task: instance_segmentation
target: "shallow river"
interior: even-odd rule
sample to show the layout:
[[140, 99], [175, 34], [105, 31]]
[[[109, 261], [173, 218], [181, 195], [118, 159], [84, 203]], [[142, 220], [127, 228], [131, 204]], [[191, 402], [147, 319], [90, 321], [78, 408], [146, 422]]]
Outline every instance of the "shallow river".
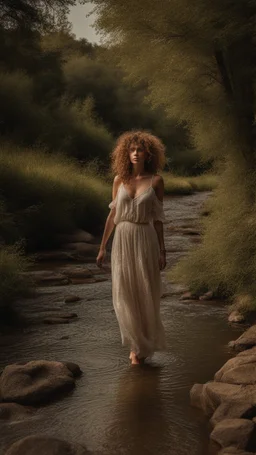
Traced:
[[[24, 332], [6, 334], [1, 337], [0, 367], [19, 361], [38, 359], [67, 360], [78, 363], [84, 373], [77, 381], [75, 390], [62, 400], [39, 409], [35, 416], [23, 422], [0, 424], [0, 450], [1, 455], [11, 443], [30, 434], [41, 433], [80, 443], [87, 446], [94, 454], [115, 455], [205, 455], [209, 453], [207, 420], [200, 411], [191, 407], [189, 401], [189, 391], [194, 383], [202, 383], [212, 379], [214, 374], [233, 353], [227, 347], [228, 341], [237, 338], [241, 329], [228, 327], [225, 307], [208, 302], [202, 303], [181, 303], [178, 295], [168, 295], [162, 299], [162, 316], [168, 339], [168, 352], [156, 354], [150, 364], [143, 367], [129, 367], [128, 351], [121, 347], [119, 331], [111, 301], [111, 280], [108, 274], [108, 280], [95, 284], [71, 285], [64, 287], [42, 288], [42, 296], [28, 304], [36, 311], [41, 305], [56, 306], [74, 311], [79, 315], [71, 324], [51, 326], [41, 325], [33, 326]], [[166, 214], [172, 226], [180, 227], [185, 226], [194, 227], [198, 222], [200, 206], [210, 194], [198, 193], [190, 196], [165, 198]], [[169, 269], [192, 246], [192, 237], [169, 229], [165, 224], [165, 232]], [[81, 301], [68, 305], [63, 303], [63, 296], [72, 293], [82, 297]], [[167, 282], [167, 291], [172, 294], [178, 287]], [[166, 270], [162, 274], [165, 281]]]

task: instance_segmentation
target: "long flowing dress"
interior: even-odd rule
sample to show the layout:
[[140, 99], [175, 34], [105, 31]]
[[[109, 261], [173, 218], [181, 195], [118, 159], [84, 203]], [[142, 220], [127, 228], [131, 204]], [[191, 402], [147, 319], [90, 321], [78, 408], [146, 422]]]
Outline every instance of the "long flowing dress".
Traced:
[[158, 198], [152, 185], [154, 176], [152, 176], [151, 183], [147, 189], [134, 198], [130, 197], [123, 183], [120, 184], [116, 197], [109, 205], [110, 210], [115, 207], [116, 211], [114, 219], [115, 229], [111, 253], [112, 289], [112, 299], [121, 334], [122, 345], [127, 346], [139, 357], [149, 357], [155, 352], [166, 348], [165, 334], [160, 315], [160, 300], [163, 288], [159, 266], [159, 245], [156, 231], [153, 225], [153, 220], [159, 220], [165, 223], [166, 219], [163, 209], [163, 204]]

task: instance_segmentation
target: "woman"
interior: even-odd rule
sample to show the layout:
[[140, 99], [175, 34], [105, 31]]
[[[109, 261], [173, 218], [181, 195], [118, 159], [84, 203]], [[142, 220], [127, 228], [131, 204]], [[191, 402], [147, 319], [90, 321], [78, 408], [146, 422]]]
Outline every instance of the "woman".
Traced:
[[119, 325], [123, 345], [128, 345], [130, 349], [130, 359], [132, 364], [138, 364], [158, 350], [163, 350], [166, 346], [164, 331], [160, 316], [160, 299], [162, 291], [162, 285], [160, 273], [166, 266], [166, 252], [164, 244], [163, 225], [165, 218], [163, 207], [164, 184], [162, 177], [156, 174], [157, 170], [163, 168], [165, 161], [165, 147], [157, 137], [143, 131], [125, 133], [120, 136], [112, 153], [112, 169], [116, 175], [113, 182], [112, 201], [108, 206], [111, 210], [107, 218], [99, 252], [96, 261], [98, 266], [102, 267], [106, 252], [106, 245], [112, 231], [116, 227], [112, 245], [111, 261], [112, 277], [112, 290], [113, 304]]

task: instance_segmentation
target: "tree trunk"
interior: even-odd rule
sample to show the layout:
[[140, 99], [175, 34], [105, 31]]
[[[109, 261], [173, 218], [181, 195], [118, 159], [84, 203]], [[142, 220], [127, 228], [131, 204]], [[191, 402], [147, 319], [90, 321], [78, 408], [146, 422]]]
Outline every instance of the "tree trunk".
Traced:
[[241, 40], [233, 43], [226, 49], [216, 50], [215, 55], [216, 60], [221, 76], [223, 85], [227, 95], [234, 116], [237, 123], [237, 130], [240, 137], [240, 142], [244, 143], [244, 147], [241, 151], [248, 166], [248, 170], [252, 171], [256, 170], [255, 141], [254, 112], [253, 72], [253, 63], [255, 59], [255, 50], [253, 45], [251, 36], [247, 36]]

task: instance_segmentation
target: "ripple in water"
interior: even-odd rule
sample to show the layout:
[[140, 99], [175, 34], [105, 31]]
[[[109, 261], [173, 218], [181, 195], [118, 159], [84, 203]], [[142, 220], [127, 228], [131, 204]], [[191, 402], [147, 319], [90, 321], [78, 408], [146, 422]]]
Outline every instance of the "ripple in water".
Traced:
[[[226, 346], [228, 341], [237, 337], [236, 331], [228, 326], [224, 309], [210, 304], [186, 304], [179, 302], [176, 296], [162, 300], [162, 315], [167, 336], [168, 348], [167, 353], [156, 353], [150, 364], [143, 367], [129, 367], [128, 351], [121, 347], [119, 330], [112, 306], [111, 295], [111, 280], [93, 285], [69, 286], [68, 292], [77, 294], [84, 300], [73, 305], [71, 310], [78, 313], [79, 318], [70, 324], [63, 326], [38, 326], [26, 334], [19, 333], [2, 339], [3, 345], [0, 362], [1, 367], [17, 361], [39, 359], [69, 360], [79, 364], [84, 373], [77, 381], [76, 389], [62, 400], [40, 409], [33, 419], [13, 424], [2, 424], [0, 430], [0, 445], [2, 452], [14, 441], [33, 433], [43, 433], [83, 444], [95, 453], [105, 455], [208, 455], [208, 437], [207, 420], [199, 410], [189, 407], [189, 391], [194, 383], [202, 383], [212, 379], [214, 374], [231, 355]], [[173, 220], [196, 216], [196, 210], [203, 199], [202, 193], [196, 195], [166, 200], [165, 204]], [[45, 299], [48, 307], [50, 298], [45, 290]], [[171, 232], [167, 233], [167, 242], [171, 243]], [[60, 339], [67, 334], [69, 339]]]

